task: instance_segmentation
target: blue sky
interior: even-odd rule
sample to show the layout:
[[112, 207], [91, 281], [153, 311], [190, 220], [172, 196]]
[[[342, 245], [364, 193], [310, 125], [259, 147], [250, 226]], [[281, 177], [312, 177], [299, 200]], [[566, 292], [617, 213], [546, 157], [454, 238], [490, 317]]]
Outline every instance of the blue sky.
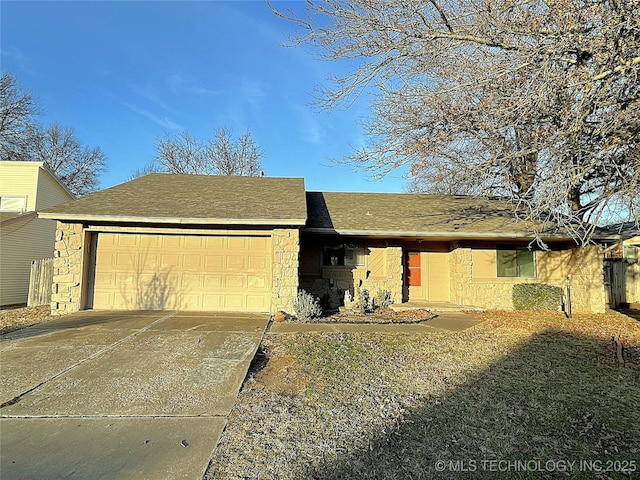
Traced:
[[[216, 127], [226, 127], [237, 137], [249, 127], [254, 140], [264, 150], [263, 165], [267, 176], [303, 176], [308, 190], [401, 192], [405, 184], [399, 173], [379, 181], [368, 181], [365, 174], [344, 166], [332, 166], [331, 159], [341, 158], [350, 151], [351, 145], [362, 145], [365, 140], [358, 120], [369, 114], [365, 97], [355, 105], [326, 112], [312, 105], [315, 87], [344, 66], [318, 61], [304, 49], [281, 46], [296, 26], [275, 16], [263, 1], [107, 1], [1, 1], [1, 70], [12, 72], [36, 98], [42, 110], [41, 122], [46, 125], [55, 121], [74, 128], [79, 139], [86, 145], [101, 147], [108, 159], [108, 172], [102, 177], [102, 188], [124, 182], [132, 171], [153, 159], [155, 140], [166, 132], [173, 135], [186, 130], [201, 140], [211, 138]], [[304, 2], [275, 2], [276, 8], [303, 8]]]

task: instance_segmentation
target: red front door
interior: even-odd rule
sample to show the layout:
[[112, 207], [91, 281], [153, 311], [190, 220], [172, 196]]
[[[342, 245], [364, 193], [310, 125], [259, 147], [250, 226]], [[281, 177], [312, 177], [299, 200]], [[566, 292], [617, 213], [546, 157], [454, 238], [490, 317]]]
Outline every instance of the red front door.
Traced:
[[412, 286], [421, 286], [421, 269], [420, 252], [407, 252], [407, 266], [406, 270], [407, 274], [407, 285], [411, 287]]

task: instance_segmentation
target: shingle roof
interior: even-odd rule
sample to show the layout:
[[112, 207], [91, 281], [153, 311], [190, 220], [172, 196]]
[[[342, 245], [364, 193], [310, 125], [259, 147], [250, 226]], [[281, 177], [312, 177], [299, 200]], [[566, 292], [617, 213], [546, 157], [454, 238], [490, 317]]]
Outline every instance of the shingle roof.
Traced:
[[303, 178], [244, 177], [162, 174], [157, 172], [40, 212], [41, 217], [63, 220], [171, 224], [300, 226], [309, 231], [355, 235], [457, 238], [531, 238], [537, 236], [568, 239], [569, 235], [551, 230], [551, 226], [515, 220], [512, 205], [504, 201], [462, 196], [423, 194], [314, 192], [305, 192]]
[[[536, 225], [531, 222], [519, 221], [514, 218], [513, 207], [504, 201], [462, 196], [423, 194], [309, 192], [307, 192], [308, 217], [307, 228], [313, 231], [334, 231], [341, 234], [470, 238], [487, 237], [531, 237], [538, 233], [545, 233], [545, 225]], [[550, 236], [563, 236], [550, 232], [546, 232]]]
[[307, 219], [304, 182], [301, 178], [244, 177], [168, 174], [154, 173], [86, 196], [71, 202], [39, 212], [41, 217], [65, 220], [121, 221], [152, 223], [167, 223], [275, 225], [303, 225]]
[[640, 228], [638, 228], [638, 223], [631, 221], [630, 222], [618, 223], [605, 226], [603, 229], [611, 233], [620, 235], [622, 239], [628, 239], [634, 237], [640, 236]]

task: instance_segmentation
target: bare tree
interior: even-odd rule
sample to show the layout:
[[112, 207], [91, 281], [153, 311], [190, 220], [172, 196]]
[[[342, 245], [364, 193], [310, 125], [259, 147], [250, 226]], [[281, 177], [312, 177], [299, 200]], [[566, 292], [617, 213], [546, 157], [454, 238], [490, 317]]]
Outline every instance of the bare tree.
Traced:
[[34, 118], [37, 112], [35, 104], [31, 94], [20, 87], [16, 78], [10, 73], [3, 73], [0, 77], [0, 157], [4, 160], [20, 160], [30, 141], [31, 134], [35, 126]]
[[324, 61], [347, 60], [352, 67], [345, 75], [332, 78], [332, 82], [320, 92], [320, 104], [329, 109], [340, 103], [355, 101], [363, 93], [371, 93], [372, 115], [365, 125], [371, 142], [342, 161], [379, 176], [407, 165], [413, 190], [509, 197], [528, 218], [548, 220], [571, 231], [577, 241], [587, 242], [594, 225], [615, 213], [638, 222], [640, 190], [640, 1], [632, 0], [549, 1], [545, 0], [385, 0], [308, 0], [304, 12], [274, 12], [297, 23], [299, 30], [292, 43], [310, 45]]
[[192, 136], [187, 132], [183, 132], [176, 137], [172, 137], [167, 133], [163, 138], [159, 138], [156, 143], [156, 162], [159, 166], [159, 170], [172, 173], [187, 174], [207, 174], [211, 173], [211, 168], [207, 163], [205, 155], [205, 148]]
[[36, 122], [35, 118], [38, 111], [31, 95], [20, 87], [15, 77], [9, 73], [3, 73], [0, 79], [0, 156], [1, 160], [24, 161], [43, 161], [73, 193], [79, 196], [92, 192], [99, 187], [99, 178], [106, 168], [106, 157], [98, 147], [92, 148], [84, 146], [78, 140], [73, 129], [55, 123], [45, 129]]
[[[258, 176], [261, 170], [260, 159], [262, 155], [262, 151], [252, 139], [249, 131], [234, 140], [230, 132], [222, 127], [214, 132], [214, 138], [203, 144], [199, 142], [186, 131], [174, 138], [167, 134], [163, 138], [159, 138], [156, 144], [156, 157], [155, 162], [159, 171], [175, 173], [250, 176]], [[146, 168], [153, 170], [156, 166], [150, 165]]]
[[74, 130], [70, 128], [66, 128], [54, 123], [45, 130], [39, 129], [33, 132], [31, 148], [29, 154], [30, 160], [44, 162], [73, 193], [79, 196], [95, 191], [99, 186], [99, 178], [106, 168], [106, 157], [99, 147], [92, 148], [84, 146], [77, 140]]
[[152, 173], [161, 172], [161, 167], [154, 162], [149, 162], [141, 167], [134, 169], [130, 174], [126, 180], [132, 180]]

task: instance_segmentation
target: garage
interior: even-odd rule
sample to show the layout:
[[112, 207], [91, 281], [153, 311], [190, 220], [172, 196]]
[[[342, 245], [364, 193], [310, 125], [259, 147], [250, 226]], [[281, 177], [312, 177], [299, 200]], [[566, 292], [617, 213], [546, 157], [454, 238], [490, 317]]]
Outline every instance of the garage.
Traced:
[[86, 309], [251, 312], [291, 311], [298, 292], [299, 276], [299, 234], [307, 219], [304, 179], [152, 173], [38, 213], [39, 217], [57, 220], [55, 243], [52, 303], [53, 314], [64, 314]]
[[97, 309], [136, 310], [237, 311], [266, 312], [270, 310], [271, 266], [271, 235], [204, 235], [120, 233], [98, 232], [96, 241], [93, 292], [89, 294], [90, 307]]

